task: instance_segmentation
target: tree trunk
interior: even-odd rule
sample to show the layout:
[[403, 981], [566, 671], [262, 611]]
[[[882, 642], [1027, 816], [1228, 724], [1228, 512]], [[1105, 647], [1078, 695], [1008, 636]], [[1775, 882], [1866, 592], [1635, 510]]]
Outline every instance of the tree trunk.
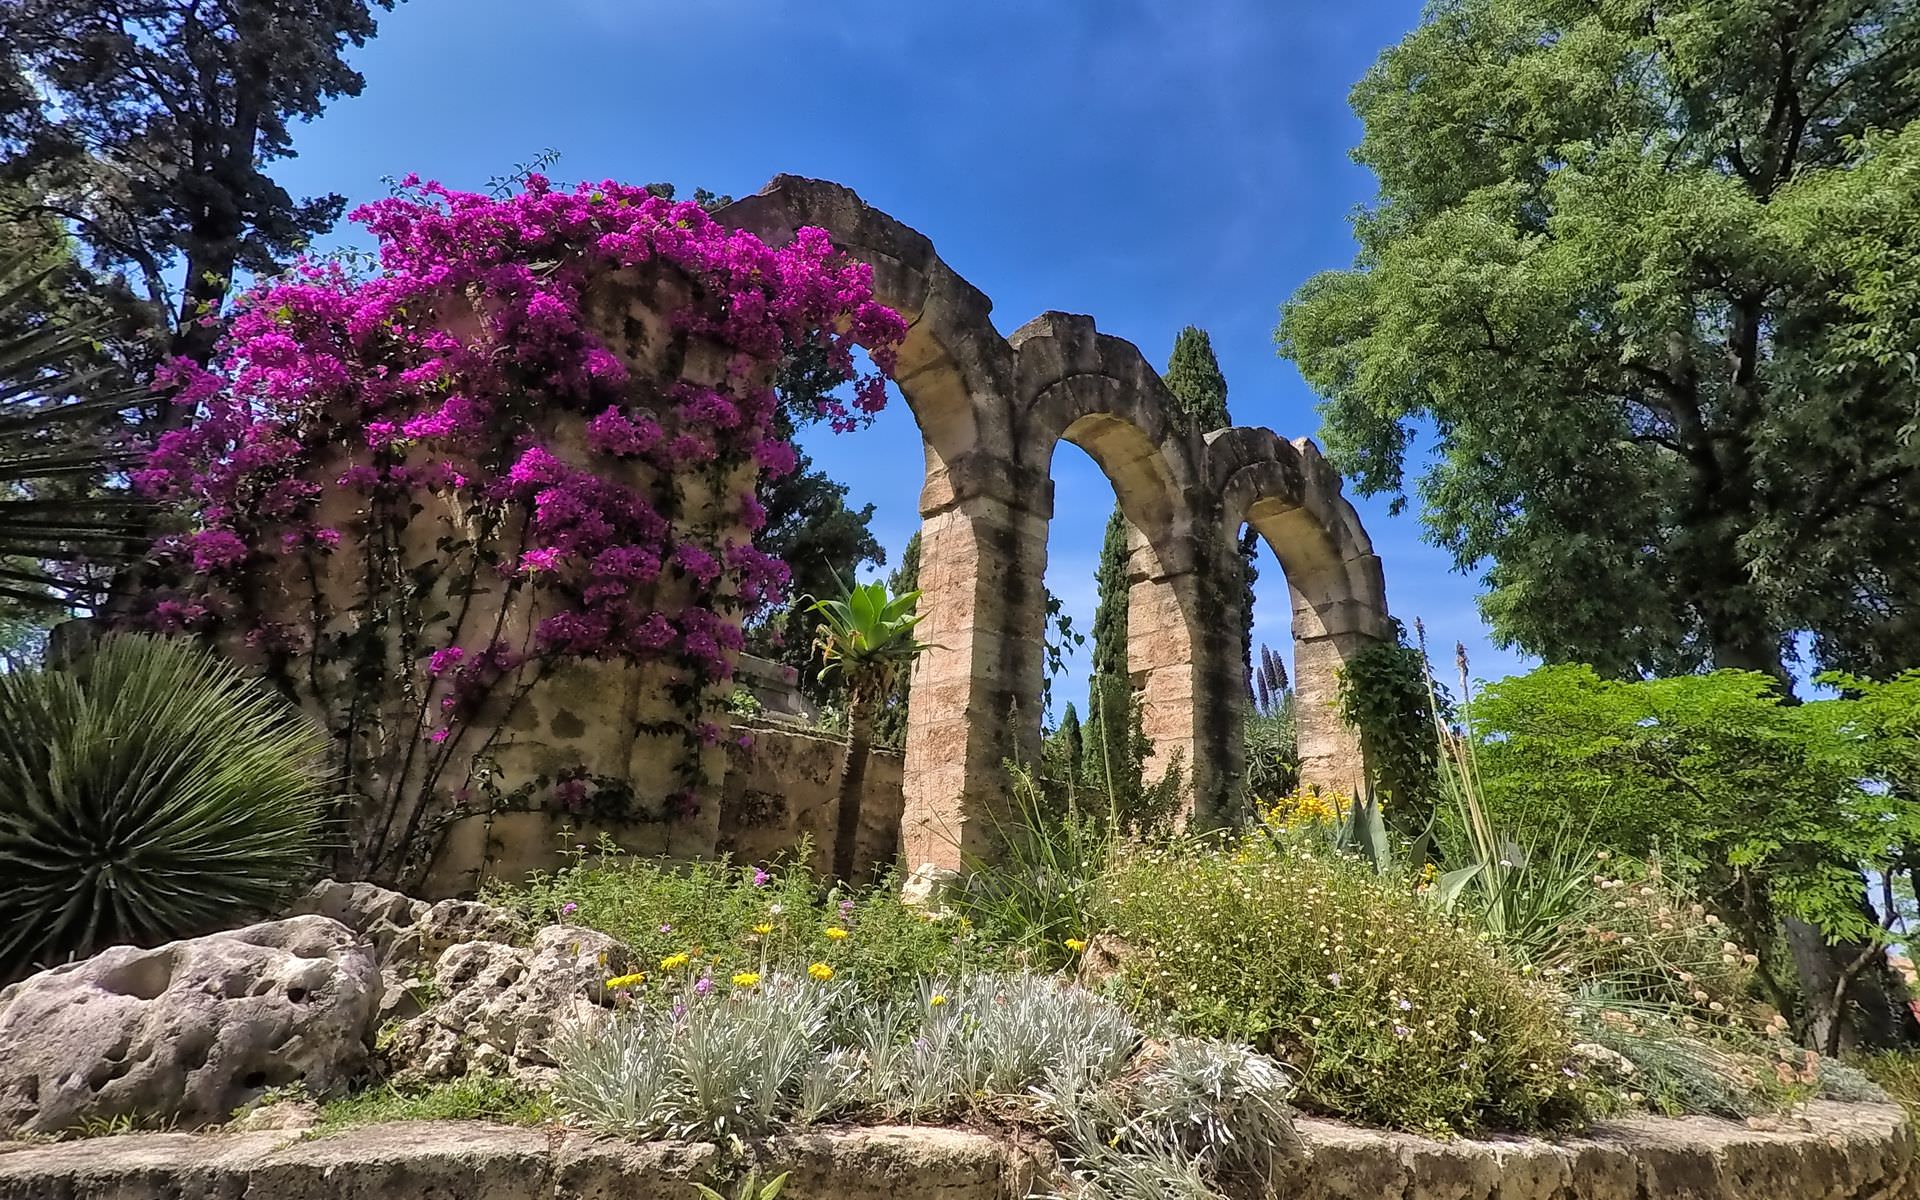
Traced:
[[1920, 1044], [1920, 1025], [1909, 1006], [1905, 983], [1891, 967], [1883, 948], [1860, 943], [1830, 944], [1815, 927], [1789, 917], [1783, 924], [1800, 980], [1804, 1000], [1802, 1012], [1802, 1041], [1828, 1056], [1844, 1051], [1907, 1048]]
[[841, 773], [833, 856], [833, 871], [836, 878], [849, 883], [854, 879], [863, 785], [870, 754], [877, 704], [864, 688], [851, 687], [849, 698], [849, 732]]

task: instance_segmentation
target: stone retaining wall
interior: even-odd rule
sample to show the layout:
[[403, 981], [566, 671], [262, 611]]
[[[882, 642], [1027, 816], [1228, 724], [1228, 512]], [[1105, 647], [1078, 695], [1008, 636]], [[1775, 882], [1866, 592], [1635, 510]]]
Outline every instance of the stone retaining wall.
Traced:
[[[226, 1134], [137, 1134], [55, 1144], [0, 1143], [0, 1200], [615, 1200], [689, 1200], [692, 1180], [710, 1178], [720, 1158], [711, 1145], [629, 1144], [575, 1133], [460, 1122], [379, 1125], [319, 1139], [286, 1132]], [[1531, 1139], [1441, 1142], [1309, 1120], [1300, 1123], [1313, 1156], [1308, 1167], [1279, 1191], [1277, 1200], [1915, 1200], [1920, 1194], [1913, 1133], [1898, 1109], [1885, 1106], [1817, 1103], [1800, 1117], [1762, 1129], [1704, 1118], [1603, 1122], [1583, 1137], [1554, 1143]], [[1035, 1158], [984, 1134], [942, 1129], [869, 1128], [833, 1130], [774, 1139], [760, 1148], [767, 1171], [793, 1171], [782, 1200], [1016, 1200], [1036, 1189]]]

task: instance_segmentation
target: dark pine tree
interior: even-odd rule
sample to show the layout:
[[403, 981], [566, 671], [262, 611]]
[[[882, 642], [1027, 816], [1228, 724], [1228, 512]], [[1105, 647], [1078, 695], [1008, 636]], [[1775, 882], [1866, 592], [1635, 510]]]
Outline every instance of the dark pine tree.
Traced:
[[292, 131], [299, 123], [317, 118], [331, 99], [359, 94], [365, 80], [343, 57], [376, 33], [375, 8], [391, 10], [396, 0], [162, 0], [104, 4], [91, 0], [12, 0], [0, 5], [0, 203], [0, 224], [52, 215], [73, 231], [106, 293], [114, 279], [130, 279], [166, 352], [204, 363], [211, 357], [236, 272], [271, 273], [337, 220], [345, 201], [338, 194], [296, 200], [267, 174], [267, 165], [292, 155]]

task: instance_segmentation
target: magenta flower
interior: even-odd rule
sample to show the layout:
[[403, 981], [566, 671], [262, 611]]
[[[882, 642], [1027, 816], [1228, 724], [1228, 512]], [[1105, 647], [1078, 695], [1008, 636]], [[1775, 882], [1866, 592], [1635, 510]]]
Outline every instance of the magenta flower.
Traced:
[[[318, 514], [382, 510], [443, 522], [450, 506], [519, 504], [525, 527], [475, 551], [519, 576], [512, 586], [533, 613], [533, 655], [667, 663], [672, 674], [697, 687], [728, 679], [744, 621], [786, 597], [787, 567], [749, 542], [768, 518], [753, 494], [752, 467], [774, 476], [795, 469], [798, 453], [776, 428], [771, 370], [797, 350], [815, 354], [832, 378], [820, 414], [835, 428], [855, 427], [883, 405], [906, 323], [874, 299], [872, 269], [847, 260], [821, 229], [800, 229], [779, 248], [717, 222], [698, 207], [609, 181], [558, 189], [538, 175], [505, 199], [464, 192], [408, 176], [396, 194], [352, 213], [378, 242], [380, 271], [362, 279], [329, 262], [302, 261], [237, 300], [212, 367], [174, 359], [155, 378], [185, 420], [159, 437], [129, 477], [140, 494], [172, 507], [190, 534], [173, 545], [199, 575], [190, 594], [147, 597], [136, 609], [138, 623], [160, 631], [209, 630], [243, 609], [233, 600], [232, 573], [338, 548], [341, 530], [317, 527]], [[622, 270], [675, 272], [693, 282], [685, 308], [665, 315], [673, 336], [696, 340], [720, 353], [720, 379], [648, 378], [594, 334], [584, 300], [595, 277]], [[447, 647], [430, 655], [427, 674], [451, 681], [430, 700], [451, 718], [472, 718], [519, 657]], [[741, 484], [688, 525], [639, 467], [669, 476], [695, 468]], [[348, 613], [316, 612], [322, 627], [349, 627]], [[683, 817], [698, 805], [691, 792], [668, 797]], [[670, 601], [653, 593], [664, 570], [675, 573]], [[329, 571], [351, 570], [355, 555], [333, 555]], [[855, 351], [864, 349], [875, 370], [860, 369]]]

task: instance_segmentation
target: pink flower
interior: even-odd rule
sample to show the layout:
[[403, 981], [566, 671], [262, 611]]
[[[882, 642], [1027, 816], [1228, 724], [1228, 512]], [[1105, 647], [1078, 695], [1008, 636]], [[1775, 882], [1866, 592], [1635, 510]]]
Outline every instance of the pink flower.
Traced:
[[186, 542], [190, 550], [193, 569], [203, 574], [225, 570], [239, 565], [245, 561], [249, 552], [246, 543], [231, 530], [211, 529], [189, 537]]

